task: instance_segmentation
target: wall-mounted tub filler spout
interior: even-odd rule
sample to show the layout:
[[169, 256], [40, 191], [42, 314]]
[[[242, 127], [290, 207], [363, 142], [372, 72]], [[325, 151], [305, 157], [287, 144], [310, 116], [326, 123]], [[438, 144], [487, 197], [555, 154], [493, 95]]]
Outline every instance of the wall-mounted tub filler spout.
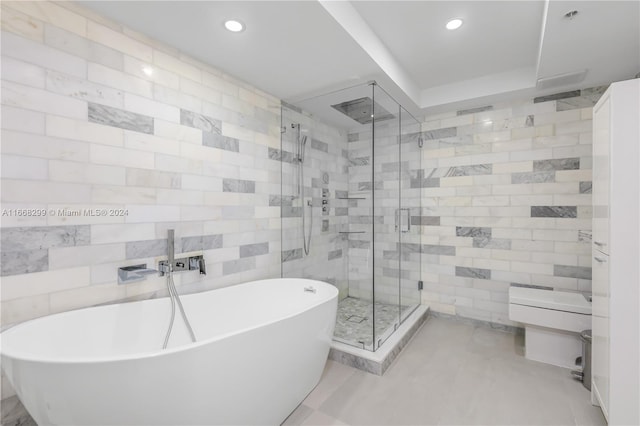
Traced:
[[147, 268], [147, 264], [141, 264], [137, 265], [133, 265], [118, 268], [118, 284], [126, 284], [139, 281], [144, 280], [147, 275], [158, 273], [159, 271], [151, 268]]

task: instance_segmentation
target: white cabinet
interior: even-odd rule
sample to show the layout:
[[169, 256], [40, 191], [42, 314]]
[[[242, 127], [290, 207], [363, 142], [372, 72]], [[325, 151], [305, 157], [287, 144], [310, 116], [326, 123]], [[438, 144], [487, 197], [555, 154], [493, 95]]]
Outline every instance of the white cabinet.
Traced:
[[593, 275], [593, 306], [592, 317], [593, 341], [592, 364], [592, 400], [601, 407], [609, 423], [615, 425], [640, 424], [640, 207], [640, 79], [635, 79], [612, 84], [594, 108], [593, 127]]

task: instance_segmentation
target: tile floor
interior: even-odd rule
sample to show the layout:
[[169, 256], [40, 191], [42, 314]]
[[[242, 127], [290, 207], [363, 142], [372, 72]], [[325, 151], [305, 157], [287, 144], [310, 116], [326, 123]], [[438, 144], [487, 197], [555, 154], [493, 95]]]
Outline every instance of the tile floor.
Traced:
[[332, 361], [328, 362], [320, 383], [288, 418], [283, 425], [526, 425], [605, 425], [605, 420], [599, 409], [590, 405], [590, 393], [570, 377], [569, 370], [527, 360], [523, 356], [523, 337], [490, 328], [431, 316], [383, 376], [376, 376]]
[[[352, 297], [347, 297], [339, 301], [334, 336], [338, 341], [365, 349], [372, 350], [373, 337], [372, 333], [373, 315], [373, 305], [371, 301]], [[393, 330], [393, 326], [399, 322], [399, 309], [398, 305], [394, 305], [376, 302], [375, 307], [375, 326], [377, 339], [381, 338], [385, 340], [389, 333]], [[402, 306], [403, 311], [410, 307]]]

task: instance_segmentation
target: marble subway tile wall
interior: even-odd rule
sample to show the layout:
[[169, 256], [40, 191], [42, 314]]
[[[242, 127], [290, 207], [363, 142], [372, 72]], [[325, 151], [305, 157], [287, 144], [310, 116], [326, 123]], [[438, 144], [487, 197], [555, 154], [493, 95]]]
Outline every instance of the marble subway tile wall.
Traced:
[[[139, 283], [117, 285], [117, 267], [143, 263], [153, 268], [166, 254], [167, 229], [176, 230], [176, 253], [203, 254], [207, 263], [207, 276], [200, 276], [196, 270], [175, 275], [179, 292], [195, 292], [252, 280], [280, 276], [280, 206], [271, 201], [280, 191], [280, 164], [270, 158], [270, 151], [280, 148], [280, 100], [160, 43], [122, 27], [72, 3], [44, 2], [2, 2], [2, 198], [1, 266], [2, 283], [2, 327], [44, 315], [92, 305], [164, 295], [165, 279], [151, 276]], [[3, 398], [13, 394], [3, 379]]]
[[[280, 150], [271, 150], [271, 157], [282, 166], [282, 194], [274, 193], [271, 197], [271, 205], [282, 206], [282, 277], [302, 277], [322, 280], [333, 284], [340, 290], [340, 298], [348, 295], [347, 257], [348, 248], [346, 235], [339, 233], [348, 221], [345, 210], [338, 199], [339, 195], [346, 192], [348, 183], [346, 148], [347, 144], [345, 132], [318, 120], [296, 107], [283, 102], [282, 115], [282, 146]], [[297, 131], [291, 124], [301, 124], [301, 136], [307, 136], [303, 164], [298, 162]], [[310, 247], [308, 256], [304, 253], [302, 208], [304, 202], [306, 237], [311, 229]], [[304, 197], [299, 196], [299, 166], [304, 167], [304, 180], [301, 184], [300, 191]], [[327, 195], [327, 212], [322, 212], [323, 190]], [[308, 201], [312, 202], [312, 208], [307, 205]]]
[[591, 291], [591, 179], [592, 107], [607, 87], [596, 87], [539, 98], [426, 117], [423, 127], [423, 170], [415, 178], [415, 185], [422, 187], [424, 217], [429, 218], [423, 228], [424, 260], [422, 275], [425, 283], [421, 300], [435, 311], [505, 325], [513, 325], [508, 318], [508, 290], [510, 286], [531, 286], [553, 290], [567, 290], [587, 293]]

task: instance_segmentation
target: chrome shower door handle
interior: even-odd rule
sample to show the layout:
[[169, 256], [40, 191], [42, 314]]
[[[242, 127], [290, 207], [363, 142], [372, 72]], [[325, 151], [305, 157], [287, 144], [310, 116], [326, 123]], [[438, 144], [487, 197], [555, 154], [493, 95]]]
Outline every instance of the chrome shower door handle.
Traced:
[[399, 208], [401, 209], [396, 209], [395, 214], [395, 229], [396, 233], [400, 228], [400, 232], [405, 233], [410, 232], [410, 208]]

